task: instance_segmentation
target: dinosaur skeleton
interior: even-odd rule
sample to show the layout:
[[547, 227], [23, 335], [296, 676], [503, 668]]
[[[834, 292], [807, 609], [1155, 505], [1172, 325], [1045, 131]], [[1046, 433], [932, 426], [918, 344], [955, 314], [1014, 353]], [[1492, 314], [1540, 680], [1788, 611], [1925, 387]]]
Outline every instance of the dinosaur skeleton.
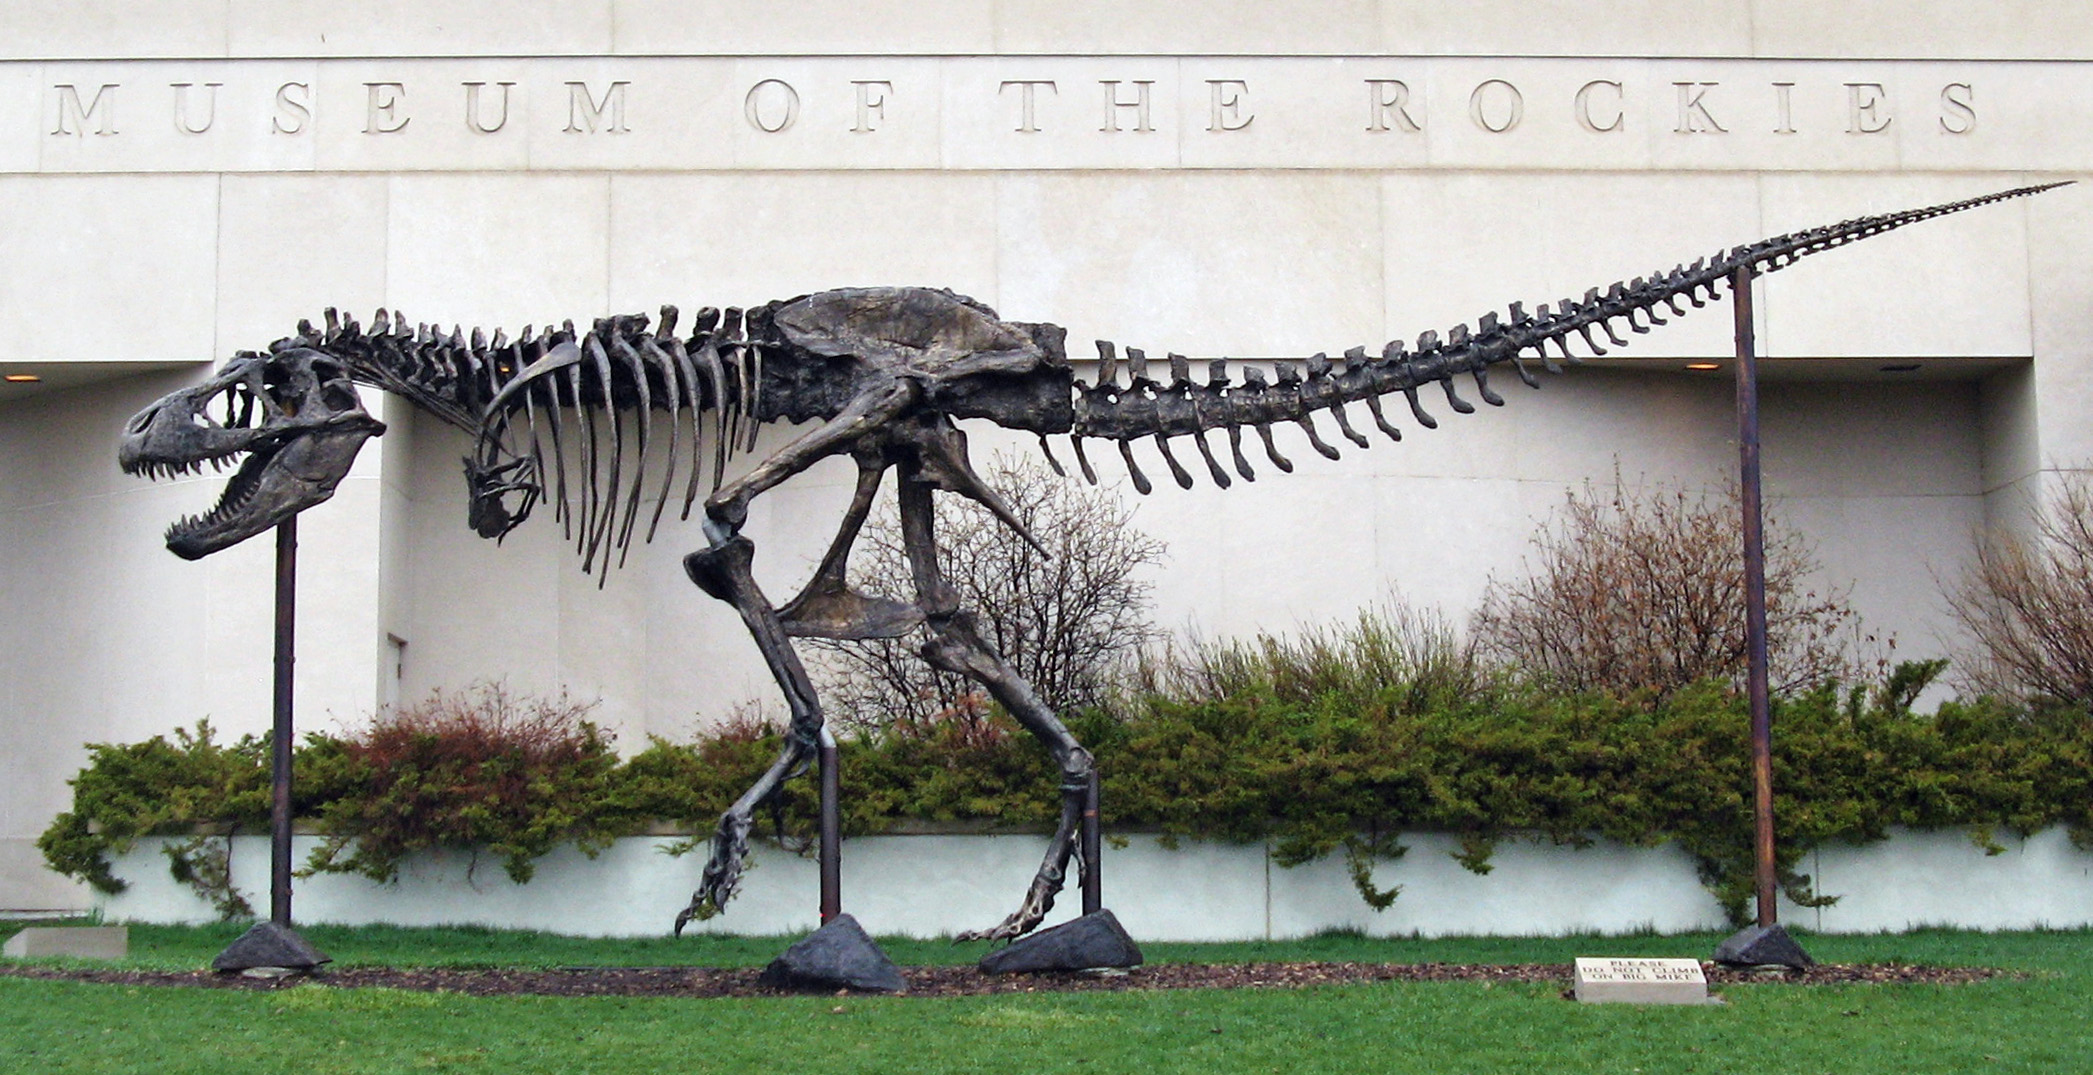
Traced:
[[[1055, 471], [1065, 474], [1046, 437], [1067, 434], [1083, 478], [1097, 482], [1084, 440], [1113, 441], [1136, 489], [1151, 492], [1131, 445], [1150, 438], [1179, 486], [1195, 482], [1170, 442], [1188, 438], [1217, 486], [1257, 477], [1242, 445], [1246, 426], [1280, 472], [1294, 467], [1274, 443], [1273, 426], [1295, 423], [1318, 454], [1338, 458], [1312, 419], [1324, 411], [1347, 442], [1369, 446], [1345, 408], [1363, 404], [1378, 431], [1400, 441], [1381, 399], [1401, 392], [1417, 425], [1437, 428], [1418, 391], [1436, 383], [1455, 413], [1475, 411], [1454, 384], [1466, 374], [1485, 403], [1502, 405], [1488, 374], [1502, 363], [1535, 388], [1529, 357], [1553, 374], [1576, 338], [1595, 356], [1626, 344], [1615, 325], [1639, 334], [1720, 296], [1737, 271], [1775, 272], [1802, 257], [1924, 220], [2049, 189], [2037, 186], [1788, 234], [1527, 312], [1521, 304], [1416, 342], [1273, 363], [1273, 373], [1214, 359], [1201, 382], [1184, 356], [1169, 353], [1164, 380], [1142, 350], [1100, 341], [1096, 383], [1076, 379], [1058, 325], [1000, 320], [987, 306], [947, 291], [912, 288], [837, 289], [752, 308], [698, 311], [690, 335], [678, 335], [678, 311], [598, 320], [585, 332], [570, 323], [514, 338], [435, 329], [380, 310], [367, 328], [334, 313], [260, 353], [240, 352], [205, 384], [169, 395], [132, 419], [118, 454], [124, 471], [159, 477], [244, 458], [214, 510], [169, 527], [168, 548], [192, 560], [253, 536], [329, 497], [364, 441], [384, 428], [359, 406], [353, 383], [388, 390], [475, 438], [466, 466], [471, 528], [499, 540], [545, 500], [588, 571], [604, 575], [638, 537], [651, 540], [671, 502], [686, 520], [702, 495], [707, 546], [683, 561], [694, 584], [737, 610], [785, 695], [792, 717], [780, 757], [722, 816], [699, 887], [675, 926], [719, 912], [736, 891], [755, 811], [814, 756], [824, 717], [792, 638], [870, 639], [926, 629], [923, 657], [939, 668], [974, 679], [1049, 750], [1061, 774], [1062, 817], [1019, 910], [975, 937], [1016, 938], [1037, 926], [1062, 888], [1094, 762], [1058, 717], [984, 640], [940, 572], [934, 537], [933, 490], [968, 496], [1023, 533], [1002, 497], [972, 470], [959, 418], [1035, 433]], [[780, 607], [752, 579], [753, 543], [741, 532], [751, 500], [825, 458], [839, 454], [857, 462], [856, 489], [834, 541], [803, 591]], [[848, 554], [888, 469], [898, 471], [900, 521], [915, 592], [902, 600], [858, 594], [845, 583]], [[731, 478], [729, 458], [756, 450], [759, 427], [782, 420], [814, 427]], [[1225, 433], [1227, 467], [1206, 436]]]

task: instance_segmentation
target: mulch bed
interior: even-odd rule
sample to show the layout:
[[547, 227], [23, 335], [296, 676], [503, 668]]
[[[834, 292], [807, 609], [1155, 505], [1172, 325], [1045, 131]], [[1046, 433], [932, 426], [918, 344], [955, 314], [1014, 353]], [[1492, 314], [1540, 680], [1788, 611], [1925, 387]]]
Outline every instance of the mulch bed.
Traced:
[[[380, 987], [477, 995], [756, 997], [788, 995], [785, 991], [759, 983], [757, 968], [723, 969], [692, 967], [587, 967], [538, 969], [348, 966], [308, 976], [262, 979], [206, 972], [167, 972], [0, 965], [0, 975], [113, 984], [272, 990], [310, 983], [336, 987]], [[1284, 988], [1393, 981], [1476, 981], [1568, 984], [1573, 973], [1569, 964], [1414, 964], [1309, 962], [1302, 963], [1162, 964], [1137, 967], [1123, 973], [1067, 972], [989, 976], [970, 966], [901, 967], [911, 996], [951, 996], [1052, 992], [1217, 988]], [[1704, 963], [1710, 985], [1750, 983], [1827, 984], [1960, 984], [2002, 976], [2005, 972], [1987, 968], [1941, 968], [1901, 965], [1820, 965], [1807, 972], [1761, 972], [1733, 970]]]

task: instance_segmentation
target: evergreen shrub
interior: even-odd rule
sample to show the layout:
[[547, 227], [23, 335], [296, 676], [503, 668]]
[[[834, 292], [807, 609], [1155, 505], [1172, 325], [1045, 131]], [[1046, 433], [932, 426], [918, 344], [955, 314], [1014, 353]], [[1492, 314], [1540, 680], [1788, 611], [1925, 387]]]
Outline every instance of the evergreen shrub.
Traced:
[[[1600, 838], [1644, 847], [1672, 840], [1697, 860], [1704, 883], [1740, 919], [1751, 890], [1752, 838], [1746, 705], [1728, 686], [1709, 681], [1656, 698], [1555, 692], [1462, 665], [1460, 649], [1418, 640], [1372, 614], [1324, 637], [1199, 647], [1114, 710], [1083, 710], [1070, 723], [1100, 762], [1109, 823], [1184, 838], [1270, 842], [1283, 865], [1342, 853], [1365, 899], [1384, 907], [1396, 892], [1372, 885], [1374, 863], [1401, 854], [1396, 833], [1439, 830], [1459, 836], [1463, 865], [1486, 873], [1492, 847], [1510, 837], [1583, 845]], [[686, 823], [700, 847], [719, 813], [777, 756], [778, 729], [747, 715], [687, 744], [657, 740], [622, 762], [573, 703], [507, 699], [523, 718], [458, 717], [458, 704], [482, 694], [444, 697], [439, 715], [380, 723], [356, 737], [309, 736], [298, 752], [301, 810], [332, 834], [310, 866], [390, 878], [401, 856], [420, 847], [470, 846], [501, 857], [512, 879], [527, 880], [535, 857], [570, 839], [587, 849], [667, 820]], [[1988, 699], [1952, 701], [1920, 713], [1910, 703], [1941, 666], [1907, 664], [1875, 687], [1831, 685], [1775, 701], [1776, 815], [1783, 881], [1794, 899], [1821, 901], [1797, 868], [1811, 849], [1833, 841], [1879, 841], [1892, 827], [1964, 829], [1994, 852], [1997, 837], [2064, 825], [2083, 846], [2093, 847], [2093, 724], [2083, 712]], [[1055, 774], [1045, 752], [1006, 717], [989, 711], [898, 725], [843, 742], [845, 831], [863, 835], [923, 821], [1042, 827], [1056, 818]], [[52, 868], [118, 892], [105, 855], [144, 834], [189, 832], [206, 820], [260, 827], [266, 814], [266, 743], [252, 738], [221, 746], [203, 728], [141, 743], [96, 745], [74, 784], [74, 808], [56, 819], [41, 843]], [[773, 814], [782, 834], [801, 840], [813, 831], [813, 781], [794, 781]], [[1371, 676], [1342, 670], [1347, 651], [1377, 663]]]

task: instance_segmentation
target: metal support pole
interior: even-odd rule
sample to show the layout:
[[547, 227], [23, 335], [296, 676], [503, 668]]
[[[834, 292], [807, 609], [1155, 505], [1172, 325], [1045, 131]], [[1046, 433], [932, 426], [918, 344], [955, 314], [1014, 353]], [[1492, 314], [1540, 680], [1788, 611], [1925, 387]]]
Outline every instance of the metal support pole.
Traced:
[[1737, 355], [1736, 386], [1748, 655], [1747, 688], [1751, 724], [1754, 806], [1757, 924], [1763, 928], [1777, 925], [1776, 882], [1771, 765], [1771, 739], [1759, 431], [1751, 266], [1739, 266], [1732, 277]]
[[820, 922], [825, 925], [841, 913], [840, 858], [840, 791], [839, 750], [833, 734], [825, 725], [820, 731], [817, 752], [820, 784], [819, 825]]
[[289, 928], [292, 920], [291, 880], [293, 708], [297, 527], [296, 514], [277, 526], [276, 561], [272, 765], [271, 834], [271, 922]]
[[1080, 838], [1082, 912], [1086, 915], [1102, 910], [1100, 797], [1101, 779], [1094, 766], [1088, 779], [1085, 795]]

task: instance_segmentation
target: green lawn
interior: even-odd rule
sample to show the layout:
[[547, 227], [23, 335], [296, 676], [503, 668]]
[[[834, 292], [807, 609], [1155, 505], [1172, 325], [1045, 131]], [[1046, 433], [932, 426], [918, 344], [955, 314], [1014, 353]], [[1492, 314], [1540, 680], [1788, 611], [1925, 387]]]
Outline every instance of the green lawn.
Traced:
[[[0, 1072], [271, 1072], [827, 1072], [1489, 1072], [1860, 1072], [2085, 1071], [2093, 1062], [2093, 931], [1993, 934], [1925, 931], [1893, 936], [1804, 938], [1819, 960], [2003, 966], [2024, 976], [1961, 986], [1725, 986], [1726, 1007], [1680, 1008], [1573, 1005], [1552, 985], [1384, 984], [1291, 991], [1086, 993], [941, 999], [838, 997], [732, 1000], [493, 998], [304, 986], [276, 993], [96, 986], [0, 978]], [[342, 963], [758, 965], [783, 947], [783, 938], [588, 940], [478, 930], [314, 929], [306, 935]], [[1387, 940], [1334, 936], [1287, 943], [1147, 945], [1151, 960], [1335, 959], [1467, 962], [1565, 962], [1576, 955], [1706, 955], [1718, 937], [1691, 935], [1599, 938]], [[134, 966], [191, 968], [208, 961], [238, 930], [133, 927]], [[893, 939], [887, 949], [902, 963], [970, 961], [980, 947]]]

